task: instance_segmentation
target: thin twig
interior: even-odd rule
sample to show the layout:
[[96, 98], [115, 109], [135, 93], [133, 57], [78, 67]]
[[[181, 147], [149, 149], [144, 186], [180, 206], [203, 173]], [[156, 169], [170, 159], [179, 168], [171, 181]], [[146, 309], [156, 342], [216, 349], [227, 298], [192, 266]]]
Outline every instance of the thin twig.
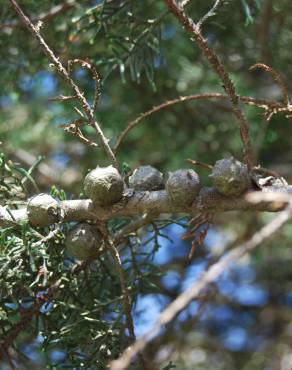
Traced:
[[184, 7], [192, 0], [181, 0], [182, 1], [178, 4], [182, 7]]
[[60, 227], [57, 227], [57, 228], [51, 231], [50, 231], [48, 235], [44, 237], [40, 240], [32, 244], [31, 247], [34, 248], [38, 247], [47, 242], [51, 240], [56, 237], [56, 236], [60, 230]]
[[208, 169], [211, 170], [213, 169], [213, 166], [206, 163], [200, 162], [195, 160], [189, 159], [186, 160], [186, 161], [193, 165], [198, 166], [200, 166]]
[[192, 286], [180, 295], [161, 313], [158, 319], [151, 329], [148, 331], [130, 347], [126, 349], [120, 358], [112, 362], [110, 366], [110, 370], [123, 370], [129, 367], [132, 360], [139, 352], [143, 350], [148, 343], [159, 333], [161, 328], [168, 323], [195, 298], [197, 298], [201, 291], [218, 278], [232, 263], [237, 261], [243, 256], [250, 251], [273, 235], [277, 231], [292, 217], [292, 206], [290, 202], [290, 205], [269, 223], [256, 233], [247, 241], [229, 252], [220, 258], [218, 262], [214, 264], [203, 274], [199, 280], [195, 282]]
[[[43, 12], [36, 16], [32, 16], [32, 22], [37, 23], [41, 21], [42, 22], [55, 18], [58, 15], [64, 12], [69, 10], [75, 6], [75, 0], [68, 0], [62, 4], [54, 6], [47, 12]], [[1, 24], [0, 25], [0, 29], [10, 28], [9, 29], [15, 28], [21, 25], [21, 22], [17, 21], [13, 21]]]
[[131, 340], [135, 340], [135, 335], [133, 321], [131, 311], [131, 304], [130, 297], [127, 285], [125, 272], [122, 266], [122, 265], [118, 250], [116, 248], [111, 238], [107, 235], [107, 236], [103, 235], [104, 237], [105, 242], [112, 255], [115, 262], [118, 268], [120, 279], [121, 286], [123, 297], [124, 308], [127, 322], [127, 326], [129, 331], [130, 337]]
[[243, 145], [243, 155], [245, 163], [246, 163], [250, 169], [252, 166], [252, 151], [248, 123], [244, 114], [240, 106], [240, 99], [236, 92], [234, 85], [214, 51], [210, 48], [206, 39], [204, 39], [199, 29], [196, 25], [185, 13], [183, 9], [176, 4], [174, 0], [164, 0], [165, 3], [170, 11], [178, 20], [186, 31], [190, 33], [193, 41], [197, 44], [209, 62], [214, 71], [215, 71], [223, 83], [224, 88], [232, 104], [232, 110], [239, 124], [241, 138]]
[[95, 91], [92, 109], [95, 113], [98, 104], [101, 93], [100, 88], [100, 79], [96, 69], [89, 61], [85, 61], [80, 59], [75, 59], [73, 60], [69, 60], [68, 63], [68, 73], [71, 74], [72, 70], [74, 64], [77, 64], [86, 69], [92, 73], [93, 79], [95, 82]]
[[87, 122], [85, 122], [83, 118], [79, 118], [81, 119], [77, 119], [72, 122], [68, 124], [62, 124], [58, 126], [64, 129], [64, 131], [65, 131], [72, 134], [76, 136], [82, 141], [86, 143], [87, 145], [95, 147], [98, 147], [98, 145], [94, 142], [85, 137], [82, 132], [80, 128], [80, 126], [87, 124]]
[[203, 23], [209, 18], [215, 15], [216, 15], [216, 10], [220, 7], [218, 6], [222, 5], [222, 0], [216, 0], [212, 8], [197, 22], [197, 26], [199, 30], [201, 30]]
[[104, 135], [98, 123], [94, 117], [94, 112], [85, 98], [83, 94], [75, 83], [70, 76], [68, 72], [60, 61], [55, 55], [52, 50], [47, 44], [41, 35], [37, 27], [34, 26], [28, 17], [24, 14], [22, 10], [19, 6], [16, 0], [9, 0], [19, 17], [22, 21], [28, 30], [29, 30], [39, 43], [41, 48], [54, 65], [57, 71], [67, 84], [69, 84], [73, 91], [76, 98], [80, 103], [85, 113], [87, 118], [90, 125], [94, 127], [99, 140], [101, 146], [115, 167], [118, 168], [118, 164], [114, 154], [108, 143], [108, 139]]
[[[151, 115], [171, 106], [180, 103], [188, 101], [196, 100], [213, 99], [220, 99], [225, 100], [229, 99], [229, 96], [221, 93], [205, 93], [201, 94], [197, 94], [179, 97], [175, 99], [167, 101], [157, 106], [152, 107], [151, 109], [145, 112], [140, 114], [137, 118], [130, 122], [124, 130], [120, 135], [117, 140], [114, 150], [116, 152], [125, 138], [131, 130], [139, 124], [143, 120]], [[250, 97], [243, 96], [239, 97], [240, 101], [248, 105], [255, 106], [265, 109], [266, 111], [270, 108], [275, 109], [286, 109], [288, 108], [281, 103], [276, 101], [272, 101], [264, 99], [257, 99]]]
[[131, 222], [115, 233], [113, 239], [115, 243], [119, 243], [125, 239], [126, 239], [128, 235], [132, 233], [137, 231], [140, 228], [148, 224], [153, 220], [154, 216], [153, 214], [147, 214], [147, 213], [139, 217]]
[[76, 97], [74, 96], [65, 96], [61, 94], [61, 95], [47, 99], [51, 102], [56, 102], [60, 101], [63, 102], [70, 101], [76, 99]]
[[259, 63], [252, 65], [248, 70], [253, 71], [257, 69], [262, 69], [267, 72], [271, 75], [275, 83], [278, 85], [282, 92], [284, 104], [287, 106], [289, 105], [289, 99], [288, 86], [286, 82], [280, 74], [275, 70], [271, 67], [265, 64], [261, 63]]
[[[126, 317], [127, 327], [129, 331], [130, 340], [135, 341], [136, 339], [131, 309], [131, 300], [129, 290], [127, 284], [127, 280], [125, 271], [123, 268], [120, 256], [118, 251], [112, 239], [109, 235], [105, 225], [103, 224], [98, 226], [103, 236], [103, 239], [113, 258], [118, 270], [119, 276], [123, 297], [123, 303], [125, 315]], [[139, 358], [144, 370], [148, 370], [148, 367], [144, 357], [142, 354], [139, 354]]]

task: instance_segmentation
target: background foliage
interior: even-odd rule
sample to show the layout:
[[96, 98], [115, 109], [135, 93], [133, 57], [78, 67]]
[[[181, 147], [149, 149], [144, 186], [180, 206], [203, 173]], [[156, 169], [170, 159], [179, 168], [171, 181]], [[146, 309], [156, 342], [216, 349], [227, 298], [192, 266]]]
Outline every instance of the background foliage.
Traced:
[[[62, 226], [53, 241], [32, 246], [51, 230], [34, 229], [25, 224], [0, 230], [0, 337], [13, 343], [10, 355], [16, 360], [18, 368], [78, 368], [105, 369], [109, 359], [116, 357], [127, 344], [119, 281], [111, 256], [105, 254], [85, 271], [72, 275], [71, 268], [75, 261], [64, 250], [64, 234], [69, 225]], [[122, 129], [140, 113], [164, 101], [178, 96], [206, 92], [222, 92], [220, 84], [199, 51], [168, 12], [163, 1], [110, 0], [106, 1], [71, 1], [66, 8], [63, 1], [24, 1], [18, 2], [32, 18], [47, 13], [57, 4], [65, 7], [56, 16], [45, 18], [41, 31], [48, 43], [64, 62], [73, 58], [88, 59], [97, 67], [102, 79], [102, 95], [97, 114], [104, 130], [113, 145]], [[165, 369], [175, 366], [179, 369], [289, 369], [292, 361], [292, 324], [291, 247], [292, 229], [290, 224], [275, 238], [229, 270], [196, 301], [180, 314], [148, 348], [147, 355], [154, 368]], [[0, 203], [16, 205], [39, 191], [50, 192], [57, 198], [77, 198], [82, 189], [82, 179], [89, 169], [106, 162], [101, 150], [88, 147], [57, 126], [72, 120], [72, 104], [51, 102], [50, 98], [68, 92], [33, 39], [19, 23], [11, 7], [6, 3], [0, 10], [0, 69], [1, 81], [0, 104], [0, 137], [2, 154], [0, 165]], [[187, 260], [190, 244], [179, 239], [187, 220], [159, 220], [125, 242], [120, 248], [134, 303], [134, 317], [137, 334], [141, 334], [162, 308], [190, 284], [216, 257], [224, 245], [230, 247], [251, 235], [270, 215], [231, 213], [217, 216], [205, 242], [196, 252], [192, 260]], [[290, 0], [225, 1], [215, 16], [209, 19], [203, 28], [203, 33], [230, 73], [241, 95], [280, 99], [280, 92], [268, 75], [260, 71], [251, 73], [247, 71], [253, 63], [263, 62], [275, 68], [285, 77], [291, 90], [292, 71], [290, 67], [292, 34], [292, 10]], [[237, 126], [226, 101], [205, 101], [181, 103], [148, 118], [131, 132], [119, 150], [119, 161], [132, 169], [141, 164], [152, 164], [164, 172], [187, 166], [185, 159], [191, 158], [211, 164], [230, 153], [240, 159], [241, 144]], [[244, 107], [250, 124], [251, 136], [258, 163], [279, 172], [291, 183], [291, 122], [282, 115], [276, 115], [268, 125], [258, 108]], [[212, 7], [212, 1], [198, 0], [189, 3], [188, 12], [196, 22]], [[75, 77], [90, 98], [93, 93], [92, 81], [84, 71], [75, 69]], [[46, 298], [48, 285], [60, 279], [62, 288], [53, 301]], [[31, 311], [36, 295], [44, 297], [37, 314], [25, 321], [25, 314]], [[114, 232], [129, 220], [114, 220], [110, 226]], [[3, 369], [11, 367], [5, 353], [1, 353]], [[199, 169], [204, 184], [209, 183], [207, 170]], [[94, 138], [94, 132], [88, 128], [88, 136]]]

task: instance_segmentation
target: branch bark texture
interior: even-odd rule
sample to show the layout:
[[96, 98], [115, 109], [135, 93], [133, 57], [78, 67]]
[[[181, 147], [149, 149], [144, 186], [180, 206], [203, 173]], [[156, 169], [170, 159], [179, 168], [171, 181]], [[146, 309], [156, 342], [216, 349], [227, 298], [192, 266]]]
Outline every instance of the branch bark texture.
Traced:
[[[101, 207], [96, 205], [89, 199], [79, 199], [62, 201], [59, 203], [60, 213], [64, 222], [78, 221], [104, 221], [118, 217], [132, 217], [138, 215], [149, 214], [155, 216], [162, 214], [194, 214], [204, 212], [250, 211], [273, 212], [277, 212], [283, 209], [286, 203], [283, 201], [272, 202], [271, 200], [254, 203], [249, 202], [244, 195], [237, 197], [228, 197], [221, 195], [214, 187], [203, 187], [200, 192], [192, 204], [188, 205], [182, 205], [173, 204], [168, 194], [165, 190], [155, 191], [148, 191], [130, 192], [126, 193], [121, 201], [109, 207]], [[29, 222], [27, 207], [16, 210], [8, 209], [5, 207], [0, 207], [0, 227], [7, 227], [22, 222]], [[48, 209], [48, 216], [41, 226], [45, 227], [52, 224], [52, 216]], [[288, 194], [292, 195], [292, 185], [282, 189]], [[55, 218], [56, 223], [61, 220]], [[34, 227], [35, 225], [31, 222]]]

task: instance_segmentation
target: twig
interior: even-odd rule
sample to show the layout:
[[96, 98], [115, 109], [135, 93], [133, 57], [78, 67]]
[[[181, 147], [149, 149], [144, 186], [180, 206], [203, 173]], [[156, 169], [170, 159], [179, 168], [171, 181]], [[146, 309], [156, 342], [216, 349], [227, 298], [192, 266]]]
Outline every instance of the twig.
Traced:
[[76, 98], [80, 103], [85, 113], [89, 123], [93, 126], [95, 130], [99, 140], [101, 146], [115, 167], [118, 168], [118, 164], [114, 154], [108, 143], [108, 139], [104, 135], [98, 123], [94, 117], [94, 112], [85, 98], [83, 94], [75, 83], [70, 76], [68, 72], [60, 61], [55, 55], [43, 38], [40, 33], [38, 29], [34, 26], [30, 20], [23, 12], [15, 0], [9, 0], [19, 17], [27, 28], [29, 30], [39, 43], [44, 52], [54, 65], [59, 74], [72, 89]]
[[[130, 296], [127, 284], [126, 274], [123, 268], [119, 253], [112, 239], [109, 235], [105, 225], [101, 224], [99, 228], [103, 236], [104, 241], [110, 252], [111, 253], [118, 270], [119, 276], [123, 297], [123, 303], [125, 315], [131, 341], [135, 341], [136, 339], [133, 321], [132, 315], [131, 302]], [[148, 370], [147, 364], [142, 354], [140, 353], [139, 358], [144, 369]]]
[[82, 118], [75, 120], [69, 124], [62, 124], [58, 126], [64, 129], [64, 131], [68, 132], [76, 136], [82, 141], [86, 143], [87, 145], [95, 147], [98, 147], [98, 145], [94, 142], [85, 137], [82, 132], [80, 128], [81, 125], [84, 125], [88, 123]]
[[76, 97], [74, 96], [65, 96], [61, 94], [62, 95], [56, 96], [58, 97], [54, 97], [47, 99], [51, 102], [59, 101], [63, 102], [70, 101], [76, 99]]
[[196, 25], [199, 30], [200, 30], [204, 22], [209, 18], [215, 15], [216, 14], [216, 10], [218, 9], [221, 4], [222, 6], [222, 0], [216, 0], [213, 6], [200, 20]]
[[54, 238], [55, 238], [55, 237], [58, 233], [60, 230], [60, 229], [58, 226], [57, 228], [51, 231], [50, 231], [48, 235], [44, 237], [40, 240], [36, 242], [31, 245], [32, 248], [35, 248], [49, 241]]
[[213, 166], [206, 163], [201, 162], [190, 159], [187, 159], [186, 161], [193, 165], [198, 166], [200, 166], [208, 169], [211, 170], [213, 169]]
[[159, 333], [162, 326], [168, 323], [194, 299], [198, 297], [199, 293], [211, 283], [215, 281], [230, 265], [231, 263], [236, 262], [240, 258], [273, 235], [277, 231], [292, 217], [292, 206], [290, 202], [290, 205], [269, 223], [256, 233], [247, 241], [229, 252], [220, 258], [218, 262], [214, 264], [188, 289], [179, 296], [161, 313], [158, 319], [151, 329], [148, 331], [130, 347], [127, 348], [119, 359], [112, 362], [110, 366], [110, 370], [123, 370], [129, 367], [132, 360], [139, 352], [143, 350], [148, 343]]
[[[69, 10], [75, 6], [75, 0], [68, 0], [62, 4], [54, 6], [47, 12], [43, 12], [36, 16], [32, 16], [32, 22], [36, 23], [41, 21], [42, 22], [49, 20], [66, 11]], [[0, 24], [0, 29], [8, 28], [12, 29], [17, 27], [21, 25], [21, 23], [17, 21], [10, 21], [12, 22]]]
[[192, 258], [198, 246], [202, 244], [206, 237], [211, 224], [213, 218], [213, 214], [209, 213], [203, 213], [191, 219], [188, 225], [188, 229], [181, 237], [182, 240], [187, 240], [192, 239], [191, 244], [191, 249], [188, 256], [189, 259], [193, 259]]
[[92, 109], [95, 113], [98, 103], [101, 94], [100, 87], [100, 79], [96, 69], [92, 64], [87, 61], [86, 61], [79, 59], [75, 59], [73, 60], [69, 60], [68, 63], [68, 73], [71, 74], [72, 70], [74, 64], [79, 64], [81, 67], [86, 69], [92, 73], [93, 78], [95, 82], [95, 91]]
[[132, 221], [117, 232], [114, 235], [113, 239], [115, 243], [119, 243], [123, 240], [130, 234], [134, 232], [145, 225], [149, 224], [154, 217], [154, 215], [150, 213], [151, 214], [146, 213], [137, 219]]
[[196, 100], [212, 98], [217, 98], [223, 94], [212, 93], [210, 94], [199, 94], [179, 97], [173, 100], [167, 101], [157, 106], [155, 106], [148, 111], [140, 114], [137, 118], [129, 123], [125, 129], [121, 134], [117, 140], [114, 150], [116, 152], [122, 142], [129, 132], [131, 130], [136, 126], [145, 118], [163, 109], [175, 104], [186, 101], [192, 100]]
[[108, 235], [106, 236], [103, 234], [105, 242], [106, 242], [107, 246], [111, 253], [116, 264], [118, 268], [120, 279], [121, 287], [123, 295], [123, 300], [125, 313], [127, 322], [127, 326], [129, 331], [130, 337], [131, 340], [135, 340], [135, 335], [133, 321], [131, 311], [131, 303], [128, 289], [126, 279], [125, 272], [122, 266], [122, 265], [118, 250], [116, 248], [112, 240]]
[[[155, 113], [159, 112], [161, 110], [169, 107], [176, 104], [188, 101], [196, 100], [213, 99], [219, 99], [226, 100], [230, 97], [221, 93], [205, 93], [203, 94], [197, 94], [179, 97], [175, 99], [167, 101], [157, 106], [152, 107], [151, 109], [141, 114], [135, 119], [129, 123], [123, 132], [122, 132], [117, 140], [114, 150], [116, 152], [127, 135], [131, 130], [135, 127], [144, 119]], [[243, 96], [239, 97], [240, 101], [241, 101], [248, 105], [255, 106], [265, 109], [267, 112], [268, 108], [273, 109], [287, 108], [284, 104], [276, 101], [272, 101], [264, 99], [257, 99], [250, 97]]]
[[177, 5], [174, 0], [164, 0], [165, 3], [170, 11], [178, 20], [186, 31], [190, 33], [193, 41], [195, 41], [209, 62], [214, 71], [215, 71], [223, 83], [224, 88], [229, 97], [232, 104], [232, 110], [239, 124], [241, 138], [243, 145], [243, 155], [245, 163], [246, 163], [250, 169], [252, 166], [252, 151], [249, 132], [248, 124], [244, 114], [240, 107], [240, 99], [235, 90], [233, 83], [213, 50], [209, 46], [207, 40], [204, 39], [195, 23], [185, 14], [184, 10]]
[[284, 104], [287, 106], [289, 105], [289, 99], [288, 86], [286, 82], [280, 74], [275, 70], [271, 67], [265, 64], [261, 63], [259, 63], [252, 65], [248, 70], [253, 71], [257, 69], [262, 69], [267, 72], [271, 75], [275, 83], [278, 85], [282, 92]]
[[182, 7], [184, 7], [192, 0], [181, 0], [182, 1], [178, 4]]

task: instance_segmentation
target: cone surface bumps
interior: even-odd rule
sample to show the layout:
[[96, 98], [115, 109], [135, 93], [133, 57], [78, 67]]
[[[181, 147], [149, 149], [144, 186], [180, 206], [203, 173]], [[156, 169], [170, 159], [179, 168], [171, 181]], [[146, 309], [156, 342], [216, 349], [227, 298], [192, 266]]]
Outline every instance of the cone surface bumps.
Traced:
[[65, 240], [66, 247], [69, 253], [74, 257], [82, 261], [88, 259], [88, 258], [97, 256], [98, 252], [102, 245], [102, 237], [96, 227], [87, 223], [79, 223], [71, 229], [66, 237], [66, 242]]
[[250, 184], [250, 178], [247, 166], [234, 158], [235, 157], [229, 157], [216, 162], [211, 175], [210, 176], [212, 180], [213, 184], [218, 191], [220, 193], [227, 196], [238, 196], [244, 192], [248, 188]]
[[170, 197], [172, 202], [176, 204], [182, 204], [186, 205], [192, 203], [198, 194], [201, 188], [200, 180], [198, 174], [194, 170], [190, 169], [180, 169], [176, 171], [169, 174], [168, 179], [166, 183], [166, 189]]
[[84, 181], [84, 191], [87, 196], [95, 203], [102, 206], [109, 206], [117, 202], [121, 199], [123, 195], [124, 185], [123, 180], [117, 169], [112, 166], [106, 167], [99, 167], [89, 172]]
[[27, 211], [29, 220], [32, 225], [41, 227], [49, 225], [55, 223], [59, 221], [60, 213], [60, 208], [58, 203], [53, 197], [48, 194], [43, 193], [38, 195], [31, 198], [28, 203], [27, 207]]
[[129, 182], [129, 186], [134, 189], [140, 191], [144, 191], [159, 190], [164, 188], [164, 185], [163, 176], [161, 172], [155, 168], [149, 165], [145, 165], [147, 166], [141, 166], [134, 170], [134, 171], [131, 177], [130, 175]]

